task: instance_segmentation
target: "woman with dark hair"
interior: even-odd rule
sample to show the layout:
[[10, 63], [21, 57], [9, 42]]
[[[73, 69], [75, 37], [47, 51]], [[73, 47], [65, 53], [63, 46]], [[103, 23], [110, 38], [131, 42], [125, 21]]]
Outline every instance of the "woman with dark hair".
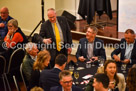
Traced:
[[126, 85], [124, 75], [120, 73], [117, 73], [117, 66], [115, 61], [111, 60], [107, 61], [106, 61], [104, 65], [104, 73], [108, 75], [106, 76], [108, 76], [110, 80], [109, 87], [109, 89], [113, 90], [111, 89], [115, 89], [114, 91], [116, 91], [116, 90], [117, 88], [118, 90], [117, 91], [121, 91], [125, 91]]
[[132, 68], [129, 69], [127, 80], [126, 79], [128, 89], [130, 90], [128, 91], [136, 91], [136, 65], [135, 63], [132, 67]]
[[[108, 76], [110, 81], [109, 86], [109, 90], [110, 90], [113, 91], [111, 90], [118, 91], [125, 91], [126, 85], [124, 75], [120, 73], [117, 73], [117, 66], [115, 61], [111, 60], [107, 60], [104, 65], [103, 67], [99, 67], [97, 71], [97, 73], [104, 73]], [[90, 81], [87, 87], [86, 91], [94, 91], [93, 86], [92, 87], [93, 80], [90, 80]]]
[[40, 51], [37, 56], [37, 60], [34, 62], [33, 67], [33, 68], [30, 80], [29, 89], [30, 89], [36, 86], [39, 86], [39, 84], [40, 72], [46, 68], [47, 66], [48, 68], [48, 65], [50, 62], [51, 57], [49, 52], [46, 50], [42, 50], [44, 51]]

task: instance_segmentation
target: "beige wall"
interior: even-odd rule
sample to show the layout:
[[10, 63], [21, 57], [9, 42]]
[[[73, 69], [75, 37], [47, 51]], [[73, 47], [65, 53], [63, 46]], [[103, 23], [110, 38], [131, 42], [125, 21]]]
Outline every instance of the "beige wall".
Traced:
[[[42, 19], [41, 14], [41, 0], [0, 0], [0, 8], [4, 6], [7, 6], [9, 8], [10, 14], [13, 17], [18, 20], [19, 24], [19, 25], [23, 31], [26, 35], [30, 35], [30, 34], [36, 26], [40, 21]], [[45, 15], [45, 20], [47, 20], [47, 9], [52, 7], [56, 9], [58, 15], [61, 15], [63, 11], [64, 10], [65, 10], [78, 17], [80, 16], [77, 13], [78, 8], [79, 0], [44, 0], [45, 7], [44, 9], [45, 13], [44, 17]], [[111, 0], [112, 4], [112, 7], [114, 6], [115, 9], [116, 5], [113, 5], [114, 4], [116, 3], [116, 0]], [[40, 25], [36, 31], [38, 34], [40, 27]]]
[[[30, 34], [36, 26], [40, 21], [42, 19], [41, 12], [41, 0], [0, 0], [0, 8], [4, 6], [5, 6], [9, 8], [10, 15], [14, 18], [18, 20], [19, 24], [19, 25], [23, 31], [23, 33], [24, 31], [26, 35], [30, 35]], [[47, 18], [47, 8], [53, 7], [54, 8], [55, 8], [55, 4], [54, 0], [45, 0], [45, 21]], [[39, 32], [40, 27], [40, 25], [36, 31], [37, 32]]]
[[111, 0], [111, 4], [112, 8], [113, 11], [117, 10], [117, 0]]

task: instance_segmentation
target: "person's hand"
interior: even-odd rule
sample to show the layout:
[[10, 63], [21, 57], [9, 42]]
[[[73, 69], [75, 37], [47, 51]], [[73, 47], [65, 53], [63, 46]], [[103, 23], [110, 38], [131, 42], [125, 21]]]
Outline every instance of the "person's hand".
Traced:
[[92, 57], [90, 60], [91, 62], [93, 58], [94, 60], [92, 61], [97, 61], [98, 59], [98, 57], [94, 57], [96, 56]]
[[70, 53], [71, 55], [72, 49], [72, 48], [68, 48], [67, 50], [69, 55]]
[[84, 62], [86, 59], [82, 56], [81, 55], [78, 59], [82, 62]]
[[51, 44], [52, 41], [51, 38], [46, 38], [48, 39], [43, 39], [43, 42], [46, 44]]
[[109, 82], [109, 87], [110, 89], [114, 89], [115, 85], [115, 82]]
[[113, 57], [116, 62], [120, 62], [121, 61], [119, 57], [117, 55], [113, 55]]
[[125, 59], [125, 60], [121, 62], [127, 64], [130, 63], [130, 60], [128, 59]]
[[0, 23], [0, 26], [1, 28], [6, 26], [5, 25], [4, 23]]
[[14, 31], [13, 29], [10, 29], [8, 33], [9, 36], [13, 35]]

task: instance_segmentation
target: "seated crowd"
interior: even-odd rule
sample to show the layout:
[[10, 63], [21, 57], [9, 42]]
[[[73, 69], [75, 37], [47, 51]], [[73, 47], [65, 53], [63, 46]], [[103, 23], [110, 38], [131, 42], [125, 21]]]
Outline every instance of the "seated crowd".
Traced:
[[[79, 87], [74, 85], [73, 83], [72, 73], [67, 69], [66, 71], [66, 67], [68, 62], [68, 54], [70, 54], [72, 50], [72, 39], [70, 31], [69, 26], [66, 19], [64, 17], [60, 16], [56, 16], [56, 11], [52, 8], [48, 9], [47, 13], [48, 17], [48, 20], [44, 22], [41, 26], [40, 32], [37, 36], [35, 41], [33, 42], [28, 42], [28, 41], [25, 35], [22, 31], [18, 26], [18, 24], [17, 20], [9, 16], [8, 8], [4, 7], [0, 10], [1, 17], [0, 18], [0, 35], [1, 39], [3, 39], [8, 51], [12, 52], [8, 55], [7, 61], [8, 59], [14, 50], [15, 50], [19, 47], [24, 48], [25, 52], [26, 52], [25, 56], [22, 60], [22, 68], [27, 85], [27, 89], [28, 91], [32, 91], [35, 89], [41, 89], [41, 91], [84, 91]], [[77, 62], [83, 62], [81, 63], [91, 62], [93, 61], [94, 63], [99, 64], [99, 60], [105, 60], [105, 62], [103, 66], [98, 67], [96, 74], [93, 74], [94, 76], [90, 78], [89, 82], [86, 87], [85, 91], [127, 91], [125, 90], [132, 91], [136, 91], [136, 47], [135, 34], [133, 30], [131, 29], [127, 29], [124, 35], [125, 38], [121, 39], [121, 41], [118, 48], [114, 48], [116, 49], [111, 53], [111, 60], [106, 60], [106, 54], [104, 46], [104, 41], [101, 40], [97, 38], [96, 37], [98, 30], [96, 27], [92, 26], [88, 26], [87, 28], [86, 37], [79, 40], [79, 45], [76, 54]], [[118, 67], [121, 67], [122, 63], [130, 66], [131, 67], [128, 72], [127, 78], [125, 80], [125, 76], [117, 71]], [[44, 44], [44, 48], [39, 48], [38, 44], [40, 41], [40, 44]], [[121, 57], [118, 56], [119, 53], [121, 53]], [[64, 45], [68, 45], [67, 47]], [[40, 88], [37, 87], [42, 87]]]

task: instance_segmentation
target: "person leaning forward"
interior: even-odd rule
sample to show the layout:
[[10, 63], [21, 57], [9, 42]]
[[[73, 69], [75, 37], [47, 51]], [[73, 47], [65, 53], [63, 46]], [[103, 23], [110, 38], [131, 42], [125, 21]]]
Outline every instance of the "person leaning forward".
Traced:
[[[136, 64], [136, 51], [135, 53], [136, 49], [136, 45], [135, 34], [133, 30], [131, 29], [127, 29], [125, 32], [124, 37], [126, 38], [122, 38], [118, 48], [115, 49], [111, 54], [111, 56], [117, 63], [119, 66], [121, 63], [130, 64], [131, 65]], [[117, 55], [121, 53], [120, 57]]]
[[106, 59], [106, 55], [104, 47], [104, 45], [103, 41], [97, 38], [96, 39], [96, 35], [98, 30], [96, 27], [92, 26], [89, 26], [87, 27], [86, 38], [84, 38], [80, 39], [78, 48], [76, 54], [77, 61], [78, 60], [82, 62], [87, 61], [93, 61], [91, 60], [95, 59], [93, 60], [97, 62], [98, 58], [100, 57], [104, 59], [105, 61]]
[[[54, 67], [55, 61], [56, 56], [61, 53], [61, 54], [65, 54], [66, 56], [71, 53], [72, 49], [71, 47], [72, 41], [72, 37], [71, 35], [69, 26], [67, 21], [64, 17], [60, 16], [56, 16], [56, 12], [53, 8], [49, 8], [47, 12], [48, 20], [44, 22], [41, 26], [40, 32], [39, 34], [40, 36], [38, 38], [39, 40], [46, 44], [50, 44], [52, 46], [48, 46], [47, 49], [47, 51], [48, 49], [51, 55], [51, 67]], [[66, 47], [65, 45], [67, 45], [67, 49]]]

